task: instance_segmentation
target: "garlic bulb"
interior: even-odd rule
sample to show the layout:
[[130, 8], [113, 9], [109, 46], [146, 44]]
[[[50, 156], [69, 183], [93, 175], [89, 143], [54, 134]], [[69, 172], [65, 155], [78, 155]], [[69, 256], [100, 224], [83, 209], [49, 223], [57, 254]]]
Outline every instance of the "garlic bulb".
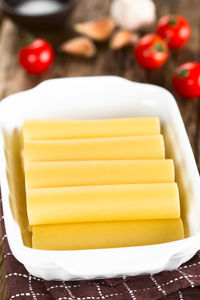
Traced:
[[151, 0], [113, 0], [112, 4], [111, 5], [110, 13], [111, 17], [115, 20], [117, 24], [123, 28], [125, 28], [131, 30], [138, 30], [138, 29], [146, 27], [154, 22], [156, 17], [156, 11], [154, 2]]

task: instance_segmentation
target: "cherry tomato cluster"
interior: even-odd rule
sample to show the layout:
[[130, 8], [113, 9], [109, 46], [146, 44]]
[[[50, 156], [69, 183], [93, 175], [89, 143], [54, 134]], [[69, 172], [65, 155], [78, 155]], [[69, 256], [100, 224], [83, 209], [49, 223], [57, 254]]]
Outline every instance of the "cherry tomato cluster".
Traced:
[[[134, 52], [135, 57], [138, 63], [143, 67], [149, 70], [159, 69], [166, 61], [169, 55], [169, 49], [178, 49], [184, 46], [189, 39], [191, 35], [191, 28], [189, 22], [183, 17], [179, 15], [166, 15], [161, 18], [157, 23], [156, 29], [156, 33], [147, 34], [140, 39], [136, 45]], [[190, 99], [200, 96], [200, 64], [195, 62], [190, 62], [182, 65], [178, 67], [172, 79], [173, 85], [176, 90], [182, 97]]]
[[[156, 26], [156, 33], [145, 34], [137, 43], [134, 50], [134, 54], [137, 61], [141, 66], [149, 70], [154, 70], [160, 68], [165, 63], [168, 58], [170, 49], [178, 49], [185, 45], [191, 35], [191, 28], [189, 22], [183, 17], [179, 15], [168, 15], [161, 17]], [[54, 51], [51, 45], [46, 41], [42, 39], [36, 39], [31, 43], [22, 48], [19, 53], [19, 60], [24, 69], [31, 74], [39, 75], [46, 71], [51, 65], [54, 59]], [[182, 97], [190, 99], [197, 97], [200, 97], [200, 64], [196, 62], [189, 62], [178, 67], [172, 79], [173, 85], [176, 90]]]
[[140, 39], [136, 45], [135, 50], [135, 55], [136, 59], [140, 65], [147, 69], [153, 70], [159, 68], [167, 61], [169, 49], [177, 49], [183, 46], [189, 39], [191, 35], [191, 28], [187, 20], [183, 17], [179, 15], [166, 15], [161, 18], [158, 22], [156, 28], [156, 33], [151, 34], [147, 34]]

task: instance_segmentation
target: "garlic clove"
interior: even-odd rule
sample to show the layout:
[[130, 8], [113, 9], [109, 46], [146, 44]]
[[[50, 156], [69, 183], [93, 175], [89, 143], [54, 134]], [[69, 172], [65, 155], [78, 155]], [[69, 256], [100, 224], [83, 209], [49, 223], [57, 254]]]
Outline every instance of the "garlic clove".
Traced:
[[77, 37], [67, 41], [60, 46], [60, 50], [63, 52], [65, 52], [74, 55], [88, 57], [93, 57], [96, 53], [96, 48], [94, 44], [89, 38], [85, 37]]
[[132, 45], [136, 43], [139, 37], [138, 34], [132, 32], [128, 30], [125, 30], [121, 29], [114, 33], [111, 39], [110, 44], [110, 48], [113, 50], [117, 50], [127, 46]]
[[74, 26], [75, 31], [77, 31], [77, 32], [85, 35], [97, 41], [104, 41], [108, 39], [112, 33], [116, 26], [114, 21], [110, 18], [104, 18], [96, 21], [92, 21], [83, 23], [79, 23]]

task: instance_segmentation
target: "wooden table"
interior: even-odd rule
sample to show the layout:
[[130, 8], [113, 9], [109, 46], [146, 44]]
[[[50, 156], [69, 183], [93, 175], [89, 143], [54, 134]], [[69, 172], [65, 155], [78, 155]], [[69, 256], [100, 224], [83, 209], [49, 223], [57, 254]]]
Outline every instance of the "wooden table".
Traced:
[[[170, 58], [166, 64], [161, 70], [148, 72], [140, 68], [134, 61], [131, 47], [114, 53], [109, 49], [107, 43], [98, 46], [98, 53], [96, 57], [88, 60], [57, 53], [55, 62], [51, 69], [42, 76], [36, 77], [26, 74], [18, 64], [17, 59], [18, 50], [25, 41], [27, 33], [24, 29], [20, 29], [5, 17], [1, 17], [0, 24], [0, 100], [10, 94], [33, 87], [40, 82], [49, 78], [97, 75], [116, 75], [124, 77], [130, 80], [156, 84], [164, 87], [174, 93], [171, 83], [171, 77], [175, 67], [184, 62], [192, 60], [200, 61], [200, 19], [199, 0], [168, 0], [162, 1], [156, 0], [158, 18], [159, 17], [169, 12], [182, 14], [186, 16], [192, 25], [193, 31], [192, 37], [189, 44], [182, 50], [171, 52]], [[187, 101], [183, 100], [175, 94], [190, 140], [199, 169], [200, 167], [200, 101], [197, 99], [193, 101]], [[80, 0], [70, 17], [69, 24], [71, 24], [107, 15], [109, 10], [110, 0]], [[56, 48], [62, 42], [75, 34], [71, 31], [68, 26], [65, 30], [57, 32], [43, 32], [35, 33], [37, 36], [46, 38], [50, 40]], [[0, 241], [0, 299], [4, 300], [8, 299], [5, 276], [3, 256], [2, 241]]]

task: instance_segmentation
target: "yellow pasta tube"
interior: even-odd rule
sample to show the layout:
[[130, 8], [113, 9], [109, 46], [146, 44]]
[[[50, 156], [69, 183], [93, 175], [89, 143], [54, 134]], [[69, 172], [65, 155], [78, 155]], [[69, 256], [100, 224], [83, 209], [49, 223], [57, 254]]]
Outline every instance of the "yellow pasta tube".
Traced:
[[174, 167], [173, 160], [163, 160], [135, 160], [91, 161], [43, 162], [28, 163], [25, 170], [26, 180], [26, 188], [64, 187], [67, 186], [100, 185], [124, 184], [143, 183], [151, 183], [174, 182]]
[[60, 139], [86, 138], [105, 137], [135, 136], [142, 135], [152, 135], [160, 133], [160, 124], [158, 118], [121, 118], [119, 119], [111, 119], [89, 120], [25, 120], [23, 126], [23, 134], [25, 140], [37, 140]]
[[108, 221], [127, 220], [150, 219], [168, 219], [180, 217], [180, 209], [178, 189], [176, 183], [160, 183], [158, 184], [140, 184], [96, 186], [68, 187], [51, 188], [27, 189], [27, 207], [30, 226], [31, 225], [78, 222], [91, 222]]
[[156, 135], [154, 136], [134, 137], [112, 138], [81, 139], [76, 140], [32, 141], [26, 141], [24, 145], [24, 154], [25, 164], [29, 161], [61, 161], [84, 160], [119, 160], [142, 159], [163, 159], [165, 155], [164, 143], [162, 135]]
[[179, 240], [184, 238], [184, 233], [183, 224], [181, 219], [173, 219], [171, 220], [151, 220], [115, 222], [84, 223], [48, 225], [39, 225], [33, 226], [32, 244], [34, 249], [53, 250], [73, 250], [90, 249], [107, 248], [122, 247], [139, 246], [157, 244]]

